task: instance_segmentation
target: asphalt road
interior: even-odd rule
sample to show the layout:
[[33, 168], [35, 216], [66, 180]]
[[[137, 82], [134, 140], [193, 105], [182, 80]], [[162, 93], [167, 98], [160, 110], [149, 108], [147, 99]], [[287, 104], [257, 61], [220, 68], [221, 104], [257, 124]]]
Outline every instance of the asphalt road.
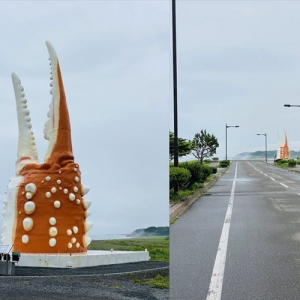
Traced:
[[234, 162], [222, 178], [202, 197], [188, 209], [171, 228], [170, 248], [171, 246], [170, 271], [171, 278], [170, 287], [170, 299], [175, 300], [196, 299], [249, 300], [258, 299], [265, 300], [300, 299], [300, 175], [292, 173], [264, 163], [251, 161], [252, 162]]
[[148, 279], [156, 277], [159, 274], [163, 276], [168, 276], [169, 272], [168, 263], [164, 262], [142, 262], [136, 263], [71, 269], [41, 268], [17, 267], [15, 271], [15, 276], [0, 276], [0, 299], [23, 300], [33, 299], [31, 300], [70, 299], [75, 300], [90, 299], [113, 300], [137, 300], [141, 299], [152, 300], [165, 300], [169, 299], [169, 290], [150, 287], [136, 282], [137, 279]]

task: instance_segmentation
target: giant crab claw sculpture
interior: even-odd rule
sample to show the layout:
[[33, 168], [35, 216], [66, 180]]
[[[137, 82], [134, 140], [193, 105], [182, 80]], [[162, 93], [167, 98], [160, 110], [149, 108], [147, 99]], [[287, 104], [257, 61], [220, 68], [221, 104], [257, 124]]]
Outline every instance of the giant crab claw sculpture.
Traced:
[[5, 204], [2, 243], [14, 244], [14, 251], [25, 253], [69, 253], [86, 252], [91, 239], [85, 234], [91, 229], [92, 224], [86, 220], [89, 214], [88, 209], [92, 201], [82, 198], [90, 190], [81, 183], [81, 175], [79, 167], [74, 161], [72, 150], [70, 122], [59, 64], [55, 50], [50, 43], [46, 42], [50, 58], [51, 72], [51, 88], [52, 99], [47, 121], [44, 130], [44, 136], [49, 142], [44, 163], [39, 163], [35, 141], [31, 127], [31, 121], [23, 88], [19, 79], [16, 74], [12, 74], [12, 78], [16, 100], [19, 132], [18, 149], [16, 168], [16, 175], [9, 182]]

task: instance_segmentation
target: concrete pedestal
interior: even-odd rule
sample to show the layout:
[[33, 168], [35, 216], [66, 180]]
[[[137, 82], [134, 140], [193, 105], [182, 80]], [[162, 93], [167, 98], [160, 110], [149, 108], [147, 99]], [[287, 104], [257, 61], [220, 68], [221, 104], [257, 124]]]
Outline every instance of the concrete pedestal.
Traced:
[[149, 251], [105, 251], [91, 250], [84, 254], [25, 254], [21, 253], [20, 261], [16, 264], [19, 266], [26, 267], [40, 267], [63, 268], [72, 268], [89, 267], [103, 265], [118, 264], [135, 262], [146, 261], [150, 260]]

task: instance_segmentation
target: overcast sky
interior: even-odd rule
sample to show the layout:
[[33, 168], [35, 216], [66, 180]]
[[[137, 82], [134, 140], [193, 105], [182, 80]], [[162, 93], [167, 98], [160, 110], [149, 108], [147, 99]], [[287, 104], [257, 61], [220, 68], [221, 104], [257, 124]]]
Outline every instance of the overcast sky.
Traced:
[[151, 226], [167, 226], [169, 221], [168, 190], [168, 152], [169, 106], [170, 10], [170, 1], [123, 1], [0, 1], [0, 103], [1, 107], [0, 154], [1, 162], [0, 183], [0, 199], [3, 204], [6, 187], [10, 178], [14, 175], [18, 136], [17, 127], [17, 119], [11, 73], [15, 72], [20, 78], [25, 89], [40, 160], [43, 160], [48, 143], [43, 137], [43, 130], [50, 101], [50, 69], [45, 41], [49, 40], [56, 50], [60, 63], [70, 115], [72, 131], [73, 149], [75, 160], [80, 166], [82, 174], [82, 183], [91, 188], [87, 198], [92, 200], [90, 221], [95, 224], [89, 235], [94, 239], [103, 234], [122, 233], [129, 233], [138, 228], [145, 228]]
[[[225, 155], [225, 124], [232, 125], [239, 125], [241, 128], [228, 128], [228, 156], [231, 157], [239, 153], [249, 151], [264, 150], [264, 136], [257, 136], [257, 133], [268, 133], [268, 148], [275, 151], [278, 146], [278, 132], [282, 141], [286, 129], [290, 150], [300, 150], [300, 108], [283, 108], [284, 103], [300, 104], [300, 37], [299, 33], [300, 23], [300, 1], [177, 1], [177, 43], [179, 136], [188, 139], [192, 139], [195, 133], [205, 129], [217, 137], [220, 145], [216, 155], [223, 159]], [[171, 130], [173, 127], [172, 96], [170, 102], [171, 113], [170, 124]]]

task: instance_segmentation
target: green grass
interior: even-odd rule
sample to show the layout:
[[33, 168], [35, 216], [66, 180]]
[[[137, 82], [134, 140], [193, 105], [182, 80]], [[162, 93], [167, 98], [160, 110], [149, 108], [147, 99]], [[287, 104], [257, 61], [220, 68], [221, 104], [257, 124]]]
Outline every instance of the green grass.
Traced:
[[175, 193], [174, 190], [171, 190], [169, 194], [170, 200], [170, 201], [177, 202], [184, 201], [186, 200], [188, 196], [192, 195], [193, 193], [199, 189], [204, 187], [204, 184], [202, 183], [194, 183], [193, 185], [188, 188], [183, 190], [179, 190], [178, 193]]
[[211, 180], [215, 178], [216, 177], [215, 174], [210, 174], [212, 175], [209, 175], [205, 181], [206, 181], [206, 182]]
[[169, 276], [163, 276], [159, 274], [155, 276], [157, 277], [146, 279], [137, 279], [139, 278], [133, 279], [133, 282], [138, 283], [143, 285], [147, 285], [153, 288], [166, 289], [170, 288], [169, 287]]
[[146, 237], [144, 238], [133, 238], [114, 240], [93, 240], [89, 246], [87, 250], [109, 250], [113, 249], [117, 251], [143, 251], [146, 249], [148, 250], [152, 261], [169, 261], [169, 237]]

